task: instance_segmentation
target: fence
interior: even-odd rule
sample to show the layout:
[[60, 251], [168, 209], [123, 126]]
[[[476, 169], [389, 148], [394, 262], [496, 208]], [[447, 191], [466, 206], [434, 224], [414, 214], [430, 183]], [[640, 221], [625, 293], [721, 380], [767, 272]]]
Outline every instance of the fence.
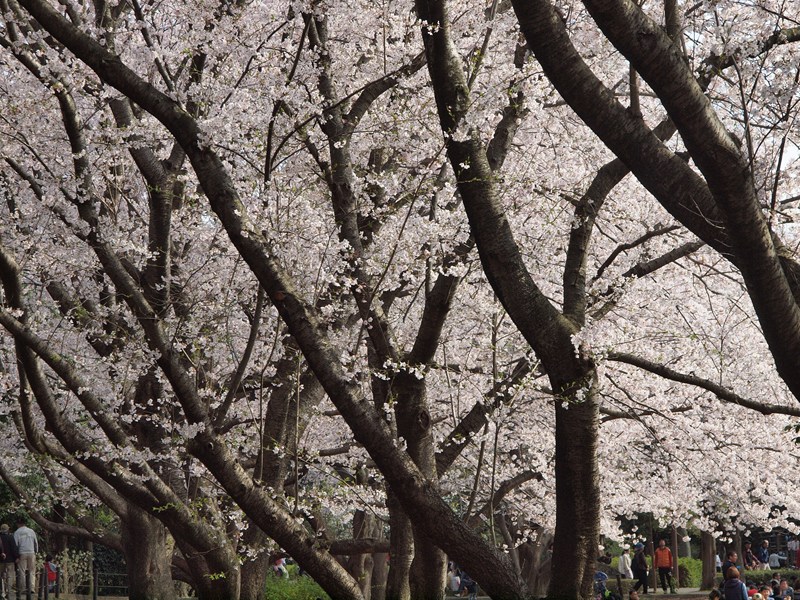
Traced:
[[[3, 596], [13, 600], [33, 600], [34, 594], [38, 600], [60, 599], [61, 595], [61, 570], [56, 566], [54, 581], [48, 581], [47, 567], [43, 566], [34, 576], [28, 571], [16, 574], [16, 591], [3, 589]], [[91, 585], [79, 586], [76, 591], [94, 600], [104, 596], [127, 596], [128, 592], [127, 583], [127, 574], [100, 572], [93, 563]], [[5, 587], [6, 581], [1, 584]]]

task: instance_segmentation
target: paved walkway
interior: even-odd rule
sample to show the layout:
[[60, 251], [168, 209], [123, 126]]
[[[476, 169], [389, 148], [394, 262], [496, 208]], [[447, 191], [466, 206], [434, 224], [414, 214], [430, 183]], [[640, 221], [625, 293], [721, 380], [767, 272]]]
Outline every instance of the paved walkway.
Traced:
[[662, 597], [668, 598], [672, 597], [677, 597], [683, 598], [692, 597], [697, 597], [708, 598], [709, 591], [702, 591], [697, 588], [678, 588], [676, 594], [664, 594], [662, 590], [660, 589], [654, 592], [652, 591], [645, 596], [649, 598]]
[[[677, 594], [665, 594], [660, 589], [656, 592], [650, 592], [647, 594], [640, 594], [640, 598], [651, 600], [662, 597], [666, 599], [693, 600], [707, 599], [709, 591], [702, 591], [697, 588], [678, 588]], [[448, 595], [445, 600], [462, 600], [467, 597], [460, 597], [453, 595]], [[489, 596], [478, 596], [478, 600], [490, 600]]]

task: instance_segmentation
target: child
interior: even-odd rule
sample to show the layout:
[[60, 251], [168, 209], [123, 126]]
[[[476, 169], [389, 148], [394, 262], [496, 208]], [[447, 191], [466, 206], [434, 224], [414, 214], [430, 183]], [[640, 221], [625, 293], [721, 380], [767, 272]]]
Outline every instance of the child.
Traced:
[[53, 561], [53, 556], [48, 554], [45, 558], [44, 568], [46, 573], [48, 590], [50, 592], [55, 592], [57, 579], [57, 565]]
[[285, 565], [285, 559], [281, 557], [275, 559], [272, 566], [274, 575], [278, 577], [285, 578], [289, 578], [288, 570]]
[[452, 592], [456, 592], [459, 590], [461, 583], [461, 579], [457, 568], [453, 567], [449, 572], [450, 582], [450, 589]]

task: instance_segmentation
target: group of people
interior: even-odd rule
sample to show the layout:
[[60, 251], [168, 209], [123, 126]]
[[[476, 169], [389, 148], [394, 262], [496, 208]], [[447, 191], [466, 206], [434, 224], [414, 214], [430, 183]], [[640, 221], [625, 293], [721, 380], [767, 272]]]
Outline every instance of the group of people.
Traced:
[[468, 600], [477, 600], [478, 585], [466, 572], [462, 570], [451, 561], [448, 566], [448, 577], [450, 590], [460, 596], [468, 596]]
[[752, 582], [742, 581], [739, 569], [735, 566], [729, 566], [723, 573], [723, 581], [720, 590], [713, 590], [709, 596], [709, 600], [794, 600], [794, 587], [800, 585], [800, 581], [794, 576], [791, 581], [783, 578], [776, 572], [772, 574], [771, 582], [758, 585]]
[[[766, 570], [780, 568], [786, 565], [788, 558], [780, 554], [776, 551], [770, 552], [768, 540], [764, 540], [758, 548], [753, 551], [751, 542], [744, 543], [743, 552], [743, 559], [745, 568], [752, 570]], [[792, 539], [788, 544], [791, 552], [792, 547], [798, 542]]]
[[[638, 591], [641, 587], [644, 594], [648, 594], [648, 579], [649, 567], [644, 545], [640, 542], [633, 546], [634, 555], [630, 555], [630, 548], [626, 549], [620, 557], [618, 569], [623, 577], [637, 580], [632, 589], [638, 597]], [[660, 585], [665, 593], [676, 593], [676, 583], [673, 574], [673, 556], [671, 551], [666, 545], [666, 540], [660, 539], [654, 552], [653, 565], [658, 571]]]
[[[36, 577], [36, 555], [39, 550], [38, 538], [35, 532], [27, 526], [24, 520], [19, 519], [16, 524], [16, 528], [12, 535], [8, 524], [0, 524], [0, 596], [5, 600], [12, 598], [12, 591], [27, 585], [34, 586]], [[48, 555], [45, 560], [45, 568], [47, 572], [47, 584], [52, 591], [56, 578], [56, 569], [51, 556]], [[26, 578], [26, 571], [31, 575]]]
[[[718, 567], [723, 575], [723, 584], [717, 594], [727, 600], [794, 600], [794, 587], [800, 588], [800, 579], [796, 582], [781, 579], [776, 572], [770, 584], [761, 588], [753, 583], [740, 581], [740, 568], [737, 564], [739, 556], [735, 551], [729, 551], [724, 562], [718, 560]], [[641, 587], [644, 594], [648, 594], [648, 583], [649, 567], [644, 544], [636, 543], [633, 547], [633, 555], [630, 548], [624, 550], [619, 560], [618, 569], [622, 576], [636, 581], [631, 591], [631, 600], [638, 600], [638, 591]], [[750, 541], [743, 544], [743, 568], [751, 570], [764, 570], [780, 568], [792, 559], [770, 551], [769, 540], [764, 540], [757, 549], [753, 550]], [[660, 539], [653, 555], [653, 567], [658, 570], [659, 582], [664, 592], [676, 593], [676, 583], [673, 574], [673, 556], [664, 539]], [[797, 557], [800, 551], [796, 543], [795, 547], [789, 546], [790, 553]], [[770, 592], [766, 594], [764, 588], [769, 588]]]

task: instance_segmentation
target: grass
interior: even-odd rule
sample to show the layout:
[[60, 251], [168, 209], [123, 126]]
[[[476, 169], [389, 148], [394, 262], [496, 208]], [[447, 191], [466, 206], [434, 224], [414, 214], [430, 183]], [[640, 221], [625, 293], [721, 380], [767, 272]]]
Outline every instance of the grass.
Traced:
[[270, 575], [267, 579], [267, 583], [265, 593], [265, 600], [314, 600], [318, 599], [327, 600], [331, 599], [314, 580], [307, 576], [297, 576], [296, 565], [288, 565], [290, 574], [290, 578], [281, 578]]

